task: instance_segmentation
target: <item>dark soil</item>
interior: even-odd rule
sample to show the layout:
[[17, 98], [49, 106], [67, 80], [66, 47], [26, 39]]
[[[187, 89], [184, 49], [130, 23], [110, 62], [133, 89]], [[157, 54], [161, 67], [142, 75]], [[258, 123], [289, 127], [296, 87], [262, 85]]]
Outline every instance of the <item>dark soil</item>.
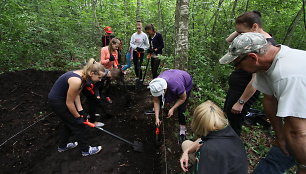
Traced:
[[[160, 148], [156, 148], [154, 144], [155, 140], [154, 133], [155, 129], [152, 116], [147, 116], [142, 113], [152, 106], [151, 99], [149, 92], [146, 88], [135, 93], [134, 85], [127, 85], [127, 90], [122, 86], [114, 84], [111, 91], [112, 104], [106, 104], [106, 109], [99, 111], [101, 115], [98, 119], [106, 124], [103, 128], [133, 142], [135, 140], [144, 143], [144, 153], [135, 152], [131, 146], [106, 134], [100, 130], [93, 128], [88, 128], [88, 134], [90, 145], [94, 146], [98, 145], [102, 145], [103, 149], [99, 154], [82, 158], [79, 147], [62, 153], [57, 152], [57, 145], [56, 145], [58, 129], [61, 123], [58, 117], [54, 114], [52, 114], [23, 132], [8, 141], [0, 147], [0, 173], [48, 173], [52, 174], [59, 173], [97, 173], [101, 174], [122, 173], [132, 174], [139, 173], [164, 173], [162, 166], [163, 161], [161, 155]], [[52, 71], [50, 72], [31, 70], [6, 73], [0, 75], [0, 84], [1, 88], [0, 93], [0, 143], [2, 143], [12, 136], [46, 115], [52, 112], [47, 103], [47, 95], [54, 82], [63, 72]], [[177, 157], [174, 162], [179, 162]], [[175, 148], [179, 149], [176, 143]]]
[[[112, 84], [111, 92], [112, 104], [105, 103], [105, 109], [98, 112], [101, 116], [97, 119], [105, 123], [104, 129], [116, 134], [124, 138], [133, 142], [134, 140], [142, 142], [144, 146], [144, 153], [135, 152], [131, 146], [97, 129], [88, 127], [88, 132], [89, 142], [91, 146], [102, 145], [103, 149], [99, 154], [82, 158], [79, 147], [62, 153], [57, 152], [57, 140], [58, 128], [62, 124], [55, 114], [54, 115], [48, 106], [47, 97], [49, 91], [56, 79], [65, 72], [55, 71], [49, 71], [26, 70], [24, 71], [5, 73], [0, 75], [0, 121], [0, 173], [8, 174], [25, 173], [64, 174], [84, 174], [88, 173], [95, 174], [135, 174], [139, 173], [144, 174], [162, 174], [166, 173], [173, 174], [182, 173], [179, 164], [179, 160], [181, 153], [181, 149], [177, 142], [178, 125], [177, 118], [163, 119], [163, 124], [166, 130], [161, 129], [161, 146], [155, 146], [155, 128], [152, 115], [148, 116], [143, 114], [144, 111], [152, 107], [151, 97], [148, 90], [144, 87], [136, 92], [134, 84], [130, 83], [126, 88], [122, 85]], [[264, 148], [269, 146], [272, 140], [270, 135], [255, 127], [246, 126], [242, 134], [242, 138], [245, 144], [250, 162], [249, 171], [251, 172], [259, 159], [265, 155], [266, 151]], [[51, 115], [42, 120], [18, 135], [15, 134], [49, 114]], [[192, 105], [192, 99], [189, 104]], [[16, 136], [10, 139], [14, 134]], [[86, 103], [85, 99], [81, 100]]]

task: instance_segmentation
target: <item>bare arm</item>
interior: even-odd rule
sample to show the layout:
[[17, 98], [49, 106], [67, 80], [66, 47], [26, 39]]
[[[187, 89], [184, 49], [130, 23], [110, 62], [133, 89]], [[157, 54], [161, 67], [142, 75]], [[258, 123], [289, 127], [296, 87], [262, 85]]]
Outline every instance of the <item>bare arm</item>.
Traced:
[[202, 140], [200, 138], [190, 144], [188, 144], [188, 147], [184, 147], [185, 145], [185, 141], [182, 145], [183, 152], [181, 157], [180, 160], [180, 164], [183, 171], [186, 172], [188, 171], [188, 161], [189, 159], [188, 154], [191, 153], [196, 153], [194, 152], [198, 151], [202, 144], [200, 144], [198, 143]]
[[156, 126], [159, 126], [161, 122], [160, 121], [159, 117], [160, 107], [160, 102], [159, 97], [153, 97], [154, 110], [155, 114], [155, 122]]
[[81, 103], [80, 97], [79, 93], [76, 97], [75, 101], [75, 105], [77, 109], [77, 111], [82, 111], [83, 109]]
[[[239, 99], [244, 101], [246, 102], [253, 96], [256, 91], [256, 90], [252, 85], [254, 80], [256, 76], [254, 72], [252, 75], [252, 79], [251, 80], [246, 87], [243, 93]], [[237, 101], [233, 106], [231, 112], [236, 114], [241, 113], [241, 112], [243, 108], [244, 104], [241, 104]]]
[[174, 112], [174, 110], [184, 103], [186, 101], [187, 97], [186, 90], [184, 93], [179, 96], [179, 98], [174, 105], [169, 111], [168, 114], [168, 118], [172, 116]]
[[239, 34], [239, 33], [235, 31], [236, 32], [231, 33], [226, 39], [226, 42], [231, 43]]
[[272, 125], [272, 127], [275, 132], [278, 142], [278, 144], [285, 154], [289, 155], [289, 153], [287, 152], [285, 140], [284, 130], [283, 123], [281, 118], [276, 116], [277, 110], [277, 101], [275, 97], [273, 96], [268, 95], [264, 94], [264, 97], [263, 104], [265, 112], [270, 121]]
[[77, 109], [75, 103], [77, 96], [79, 96], [81, 83], [81, 79], [80, 79], [76, 77], [70, 77], [68, 81], [69, 87], [67, 93], [66, 104], [68, 108], [72, 115], [76, 118], [80, 117], [79, 112], [78, 114]]

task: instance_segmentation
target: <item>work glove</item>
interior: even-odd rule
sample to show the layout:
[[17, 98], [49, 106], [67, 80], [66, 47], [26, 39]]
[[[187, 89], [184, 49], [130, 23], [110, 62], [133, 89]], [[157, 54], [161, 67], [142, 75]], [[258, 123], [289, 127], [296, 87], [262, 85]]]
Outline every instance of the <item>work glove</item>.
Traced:
[[136, 51], [141, 52], [145, 51], [144, 50], [143, 48], [138, 47], [137, 46]]
[[86, 121], [89, 117], [89, 115], [88, 114], [83, 111], [85, 110], [80, 110], [82, 111], [78, 111], [78, 112], [82, 118]]
[[114, 59], [116, 58], [112, 55], [111, 54], [109, 60], [112, 61], [116, 60]]
[[77, 118], [76, 119], [77, 124], [84, 124], [82, 123], [86, 121], [87, 120], [83, 118], [85, 117], [83, 117], [82, 116]]
[[148, 53], [151, 54], [149, 53], [154, 53], [154, 50], [151, 48], [150, 47], [147, 51], [147, 53]]

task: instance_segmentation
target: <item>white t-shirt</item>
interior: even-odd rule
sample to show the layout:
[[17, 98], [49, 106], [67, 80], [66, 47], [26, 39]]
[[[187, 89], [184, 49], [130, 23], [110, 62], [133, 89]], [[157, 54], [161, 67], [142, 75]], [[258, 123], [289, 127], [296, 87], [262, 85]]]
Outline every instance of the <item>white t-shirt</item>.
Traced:
[[130, 45], [134, 51], [137, 47], [142, 48], [145, 50], [147, 50], [149, 47], [149, 41], [147, 35], [143, 32], [142, 31], [139, 35], [137, 32], [135, 33], [131, 36]]
[[256, 79], [253, 84], [254, 87], [260, 91], [268, 95], [273, 95], [278, 101], [277, 116], [282, 117], [292, 116], [302, 118], [306, 118], [306, 51], [294, 49], [281, 45], [281, 49], [277, 54], [270, 68], [265, 72], [256, 72]]

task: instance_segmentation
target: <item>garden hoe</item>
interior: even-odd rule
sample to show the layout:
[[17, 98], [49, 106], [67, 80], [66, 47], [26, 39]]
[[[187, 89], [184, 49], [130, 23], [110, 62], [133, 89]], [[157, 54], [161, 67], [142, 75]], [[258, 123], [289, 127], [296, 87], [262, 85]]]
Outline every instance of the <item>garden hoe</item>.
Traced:
[[144, 152], [143, 144], [141, 142], [135, 141], [133, 143], [127, 140], [112, 133], [100, 127], [97, 127], [92, 123], [87, 120], [85, 121], [87, 122], [83, 122], [84, 124], [89, 126], [92, 127], [96, 128], [116, 138], [126, 143], [130, 144], [133, 148], [134, 151], [139, 152]]

